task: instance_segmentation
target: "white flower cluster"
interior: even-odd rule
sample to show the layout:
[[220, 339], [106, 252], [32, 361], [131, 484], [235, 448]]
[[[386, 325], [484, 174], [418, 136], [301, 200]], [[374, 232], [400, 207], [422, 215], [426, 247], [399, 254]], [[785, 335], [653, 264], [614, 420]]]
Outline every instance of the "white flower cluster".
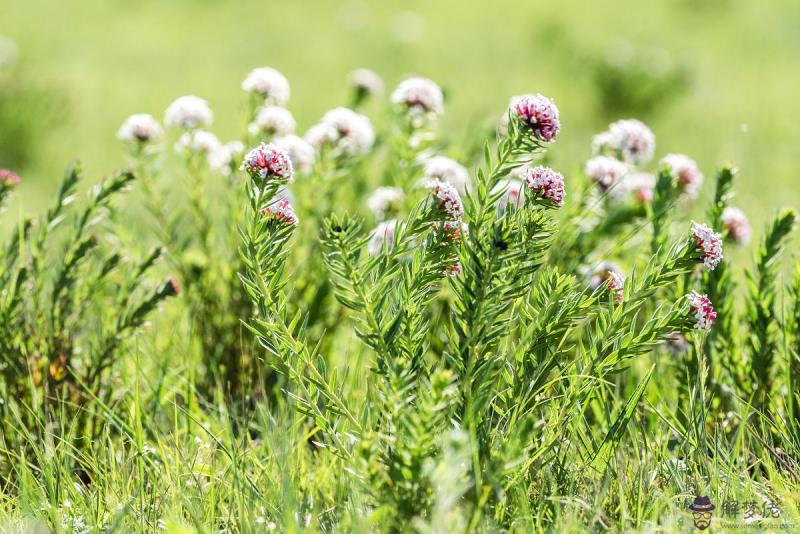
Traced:
[[274, 139], [272, 143], [285, 151], [289, 156], [296, 173], [306, 175], [310, 173], [316, 157], [316, 152], [313, 146], [304, 139], [295, 135], [289, 134]]
[[177, 127], [185, 129], [191, 129], [210, 126], [213, 120], [213, 114], [206, 101], [196, 96], [189, 95], [180, 97], [171, 103], [166, 110], [164, 124], [169, 127]]
[[354, 70], [349, 77], [351, 85], [358, 91], [362, 92], [367, 95], [374, 96], [384, 93], [384, 85], [383, 81], [379, 75], [370, 69], [363, 68]]
[[247, 76], [242, 83], [242, 89], [247, 92], [262, 97], [266, 103], [284, 107], [290, 99], [290, 86], [288, 80], [282, 73], [275, 69], [270, 67], [261, 67], [252, 70]]
[[331, 110], [326, 113], [318, 124], [311, 127], [305, 135], [305, 139], [318, 151], [326, 147], [330, 147], [339, 155], [353, 156], [366, 154], [373, 147], [375, 136], [371, 122], [367, 117], [347, 108], [340, 107]]
[[593, 147], [596, 154], [612, 154], [627, 163], [639, 166], [645, 165], [652, 159], [655, 149], [655, 134], [643, 123], [635, 118], [613, 122], [607, 131], [595, 136], [593, 140]]
[[603, 190], [607, 190], [618, 184], [623, 177], [629, 173], [628, 167], [623, 163], [612, 157], [600, 155], [588, 160], [585, 165], [585, 175], [589, 178]]
[[384, 219], [388, 213], [392, 213], [400, 209], [405, 196], [401, 188], [394, 187], [378, 187], [367, 200], [367, 206], [375, 215], [378, 220]]
[[704, 180], [704, 177], [697, 164], [694, 160], [683, 154], [668, 154], [661, 159], [661, 165], [668, 167], [673, 174], [677, 179], [682, 192], [692, 199], [696, 198]]
[[248, 130], [251, 135], [265, 134], [270, 137], [279, 136], [285, 136], [294, 133], [296, 126], [296, 122], [291, 113], [287, 109], [277, 106], [265, 106], [257, 110], [254, 121], [248, 126]]
[[453, 186], [461, 196], [466, 193], [469, 183], [469, 173], [465, 167], [453, 159], [442, 156], [434, 156], [423, 160], [423, 184], [432, 180], [446, 182]]
[[723, 211], [721, 215], [722, 223], [729, 238], [739, 245], [745, 245], [749, 243], [751, 239], [752, 232], [750, 223], [745, 213], [741, 209], [731, 206], [727, 206]]
[[391, 98], [393, 103], [404, 108], [410, 113], [417, 116], [424, 115], [434, 118], [443, 112], [443, 107], [444, 97], [441, 89], [436, 83], [429, 79], [421, 77], [411, 77], [401, 82], [393, 92]]
[[694, 238], [696, 249], [700, 251], [705, 268], [713, 271], [723, 258], [722, 239], [720, 234], [715, 232], [705, 224], [693, 223], [692, 234]]
[[395, 218], [378, 224], [376, 228], [371, 232], [369, 240], [367, 244], [367, 252], [373, 256], [381, 254], [385, 247], [388, 252], [392, 250], [397, 221]]
[[134, 143], [145, 143], [154, 141], [160, 139], [163, 135], [163, 131], [161, 126], [157, 120], [150, 114], [134, 114], [126, 119], [117, 132], [117, 138], [125, 142]]

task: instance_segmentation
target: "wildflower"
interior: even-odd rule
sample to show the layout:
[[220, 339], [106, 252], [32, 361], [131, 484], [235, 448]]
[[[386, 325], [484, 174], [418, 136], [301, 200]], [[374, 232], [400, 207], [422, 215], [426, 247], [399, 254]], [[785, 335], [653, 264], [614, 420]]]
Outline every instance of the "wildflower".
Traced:
[[439, 225], [434, 226], [434, 231], [444, 236], [446, 240], [455, 243], [459, 243], [461, 240], [463, 235], [468, 233], [468, 225], [460, 221], [446, 221]]
[[495, 188], [492, 192], [495, 193], [502, 191], [503, 193], [497, 203], [497, 208], [500, 213], [505, 212], [506, 208], [510, 205], [515, 209], [519, 208], [524, 203], [524, 182], [520, 179], [521, 175], [517, 172], [523, 168], [518, 168], [511, 172], [508, 179], [500, 180]]
[[374, 130], [371, 123], [367, 117], [349, 109], [340, 107], [328, 111], [323, 117], [321, 121], [307, 132], [305, 138], [318, 152], [325, 146], [331, 146], [342, 155], [353, 156], [369, 152], [375, 140]]
[[554, 140], [558, 134], [560, 129], [559, 112], [554, 102], [550, 99], [540, 94], [530, 94], [517, 97], [513, 102], [511, 106], [511, 111], [525, 123], [530, 127], [535, 137], [544, 142], [550, 142]]
[[214, 134], [210, 132], [202, 130], [193, 130], [184, 133], [179, 137], [175, 145], [176, 152], [181, 153], [200, 155], [204, 157], [211, 163], [216, 162], [223, 145]]
[[609, 262], [601, 262], [592, 270], [589, 276], [589, 285], [590, 289], [595, 290], [605, 285], [606, 289], [614, 296], [615, 303], [624, 301], [624, 285], [625, 277], [622, 270], [616, 264]]
[[369, 96], [376, 96], [384, 92], [384, 85], [383, 81], [379, 75], [370, 69], [362, 68], [352, 71], [349, 78], [351, 84], [355, 89], [361, 100]]
[[609, 190], [609, 197], [615, 200], [621, 200], [629, 196], [637, 203], [642, 204], [652, 203], [656, 181], [655, 176], [649, 173], [643, 172], [632, 172], [623, 176], [616, 186]]
[[0, 184], [3, 186], [14, 186], [19, 185], [20, 181], [20, 177], [15, 173], [8, 169], [0, 168]]
[[258, 95], [264, 99], [267, 103], [279, 106], [285, 106], [290, 97], [290, 88], [289, 83], [285, 76], [276, 69], [269, 67], [254, 68], [247, 76], [242, 83], [242, 89], [247, 92]]
[[165, 115], [165, 124], [169, 127], [179, 127], [185, 129], [190, 129], [210, 126], [213, 119], [213, 114], [205, 100], [196, 96], [181, 96], [171, 103], [166, 110]]
[[253, 178], [265, 179], [269, 177], [274, 177], [280, 180], [291, 181], [293, 172], [292, 162], [287, 152], [273, 144], [266, 144], [262, 143], [258, 147], [251, 149], [245, 157], [241, 167], [242, 169], [247, 171]]
[[448, 183], [437, 180], [431, 180], [426, 185], [433, 193], [437, 200], [438, 208], [451, 220], [460, 220], [464, 213], [462, 201], [456, 189]]
[[452, 159], [442, 156], [435, 156], [424, 160], [423, 180], [426, 181], [436, 180], [446, 182], [453, 186], [462, 195], [466, 193], [469, 180], [469, 174], [464, 166]]
[[392, 251], [393, 243], [397, 222], [396, 218], [378, 224], [376, 228], [371, 232], [369, 240], [367, 244], [367, 250], [369, 254], [374, 256], [383, 252], [385, 245], [386, 251]]
[[396, 212], [402, 204], [404, 197], [402, 189], [395, 187], [378, 187], [367, 200], [367, 206], [375, 215], [380, 220], [385, 218], [387, 214]]
[[717, 316], [717, 314], [710, 300], [706, 295], [702, 295], [692, 290], [686, 297], [689, 302], [691, 314], [695, 320], [694, 328], [698, 330], [710, 330]]
[[290, 134], [273, 139], [272, 143], [288, 153], [295, 171], [301, 175], [305, 175], [310, 173], [316, 157], [316, 153], [313, 146], [302, 138], [292, 134]]
[[223, 175], [227, 176], [232, 173], [245, 149], [244, 145], [241, 141], [236, 140], [223, 144], [212, 158], [210, 162], [211, 167], [220, 171]]
[[674, 355], [682, 355], [688, 352], [690, 346], [684, 335], [679, 332], [672, 332], [666, 336], [665, 342], [665, 346], [670, 353]]
[[684, 194], [693, 199], [697, 197], [704, 178], [695, 161], [683, 154], [669, 154], [662, 158], [661, 164], [668, 167], [673, 174], [677, 179], [680, 187]]
[[710, 270], [714, 270], [723, 258], [722, 243], [721, 235], [715, 232], [705, 224], [693, 223], [692, 233], [695, 241], [695, 249], [701, 252], [701, 258], [706, 269]]
[[655, 137], [652, 131], [643, 123], [635, 119], [615, 121], [609, 126], [609, 130], [594, 137], [593, 147], [596, 154], [611, 154], [625, 162], [639, 166], [646, 164], [652, 159], [655, 149]]
[[614, 158], [600, 155], [602, 156], [596, 156], [587, 161], [585, 165], [585, 175], [589, 178], [602, 190], [607, 190], [615, 185], [629, 172], [628, 168], [625, 164]]
[[178, 281], [175, 277], [169, 277], [167, 281], [168, 293], [173, 296], [180, 295], [181, 291], [181, 287]]
[[293, 133], [296, 127], [296, 123], [291, 113], [284, 108], [275, 106], [266, 106], [259, 109], [256, 114], [254, 121], [249, 125], [248, 130], [253, 136], [262, 133], [271, 136], [284, 136]]
[[298, 225], [298, 218], [292, 205], [287, 198], [275, 197], [267, 207], [261, 210], [261, 214], [267, 218], [282, 223], [294, 226]]
[[443, 112], [443, 94], [440, 87], [436, 83], [429, 79], [421, 77], [412, 77], [401, 82], [393, 92], [391, 96], [392, 103], [405, 107], [412, 115], [419, 116], [426, 116], [434, 118]]
[[155, 118], [149, 114], [135, 114], [128, 117], [121, 126], [117, 133], [117, 138], [125, 142], [134, 143], [145, 143], [156, 140], [162, 137], [163, 133], [161, 126]]
[[737, 207], [728, 206], [723, 211], [721, 217], [723, 226], [727, 237], [731, 238], [734, 242], [740, 245], [745, 245], [750, 242], [751, 236], [751, 227], [748, 219], [744, 212]]
[[543, 198], [551, 201], [554, 206], [559, 207], [563, 206], [564, 198], [566, 195], [563, 176], [559, 173], [547, 167], [539, 166], [534, 168], [527, 167], [523, 171], [523, 176], [527, 186], [538, 194]]
[[459, 260], [455, 257], [454, 261], [446, 266], [444, 274], [447, 276], [453, 277], [461, 275], [463, 271], [463, 267]]

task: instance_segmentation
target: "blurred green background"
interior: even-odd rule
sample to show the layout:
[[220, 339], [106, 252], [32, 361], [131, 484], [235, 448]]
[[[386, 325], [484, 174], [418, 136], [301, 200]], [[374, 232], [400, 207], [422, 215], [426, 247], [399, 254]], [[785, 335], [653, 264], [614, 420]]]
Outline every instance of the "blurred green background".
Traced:
[[161, 118], [165, 107], [177, 96], [194, 93], [207, 99], [215, 112], [214, 132], [225, 141], [241, 133], [245, 112], [240, 82], [252, 67], [272, 66], [284, 72], [293, 86], [289, 107], [298, 119], [300, 134], [327, 109], [348, 102], [347, 74], [356, 67], [371, 67], [384, 77], [389, 91], [407, 73], [425, 75], [444, 85], [448, 98], [442, 129], [456, 139], [467, 126], [490, 125], [503, 110], [512, 94], [538, 91], [555, 99], [562, 113], [562, 134], [552, 153], [553, 165], [569, 177], [577, 173], [590, 152], [590, 137], [615, 119], [635, 116], [647, 122], [657, 135], [657, 156], [681, 151], [697, 159], [708, 178], [720, 162], [731, 160], [741, 169], [737, 203], [759, 224], [783, 205], [800, 205], [797, 175], [800, 105], [797, 93], [800, 76], [800, 3], [796, 0], [602, 0], [465, 2], [461, 0], [386, 2], [346, 1], [82, 0], [2, 0], [0, 34], [8, 38], [0, 47], [0, 165], [17, 170], [25, 180], [13, 212], [40, 210], [50, 196], [67, 161], [79, 157], [92, 181], [124, 164], [123, 149], [114, 134], [128, 114], [147, 111]]

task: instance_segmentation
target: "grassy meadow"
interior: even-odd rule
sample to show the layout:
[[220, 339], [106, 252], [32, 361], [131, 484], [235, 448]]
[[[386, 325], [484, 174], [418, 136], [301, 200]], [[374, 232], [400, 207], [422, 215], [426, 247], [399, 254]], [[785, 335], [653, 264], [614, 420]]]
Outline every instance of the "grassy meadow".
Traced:
[[[800, 531], [800, 265], [797, 252], [798, 206], [800, 2], [732, 0], [430, 2], [141, 0], [8, 1], [0, 10], [0, 523], [0, 533], [202, 532], [585, 532]], [[349, 77], [356, 68], [373, 69], [386, 87], [356, 93]], [[242, 88], [246, 76], [269, 87]], [[292, 88], [288, 99], [280, 92], [283, 75]]]

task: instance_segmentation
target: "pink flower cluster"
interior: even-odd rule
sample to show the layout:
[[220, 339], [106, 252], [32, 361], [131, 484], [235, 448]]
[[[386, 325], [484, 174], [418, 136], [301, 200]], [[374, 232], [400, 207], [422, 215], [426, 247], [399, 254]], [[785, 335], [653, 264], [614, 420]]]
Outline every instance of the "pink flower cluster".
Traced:
[[0, 183], [6, 186], [17, 186], [20, 182], [20, 177], [9, 169], [0, 168]]
[[411, 77], [400, 83], [391, 95], [392, 102], [405, 107], [413, 114], [421, 115], [426, 114], [432, 117], [439, 115], [443, 112], [443, 94], [440, 87], [436, 83], [429, 79], [421, 77]]
[[693, 199], [697, 197], [704, 178], [702, 173], [694, 160], [683, 154], [668, 154], [662, 158], [661, 164], [669, 168], [678, 181], [679, 186], [684, 194]]
[[624, 299], [624, 288], [625, 276], [622, 271], [616, 264], [609, 262], [600, 262], [589, 274], [589, 286], [592, 290], [596, 290], [604, 285], [609, 292], [613, 295], [615, 302], [621, 303]]
[[262, 144], [254, 148], [246, 155], [242, 164], [242, 169], [247, 171], [254, 178], [266, 179], [268, 177], [274, 177], [286, 181], [290, 181], [293, 173], [293, 168], [291, 160], [287, 152], [273, 144]]
[[522, 175], [528, 187], [542, 197], [549, 200], [557, 207], [563, 206], [564, 200], [566, 194], [563, 176], [548, 167], [539, 166], [534, 168], [525, 168]]
[[710, 300], [706, 295], [702, 295], [692, 290], [686, 297], [689, 302], [690, 307], [690, 311], [695, 320], [694, 328], [698, 330], [710, 330], [717, 316], [717, 314]]
[[692, 235], [694, 236], [696, 250], [700, 251], [704, 266], [709, 270], [714, 270], [723, 258], [722, 241], [721, 235], [715, 232], [705, 224], [693, 223]]
[[585, 165], [585, 175], [589, 178], [602, 190], [607, 190], [619, 182], [622, 177], [628, 174], [629, 170], [625, 164], [614, 158], [600, 155], [602, 156], [596, 156], [587, 161]]
[[297, 217], [293, 207], [288, 199], [276, 197], [270, 204], [270, 205], [262, 210], [261, 214], [268, 218], [278, 222], [288, 224], [293, 226], [298, 224], [298, 217]]
[[462, 202], [457, 190], [451, 184], [437, 180], [431, 180], [426, 185], [433, 193], [437, 200], [439, 209], [443, 211], [451, 221], [458, 221], [462, 218], [464, 211]]
[[615, 121], [609, 127], [608, 131], [596, 135], [593, 140], [594, 151], [599, 154], [606, 154], [610, 153], [627, 163], [638, 165], [644, 165], [652, 159], [655, 149], [655, 137], [652, 131], [641, 121], [634, 119]]
[[523, 95], [517, 98], [512, 102], [511, 109], [518, 117], [530, 127], [534, 135], [539, 139], [545, 142], [550, 142], [554, 140], [558, 134], [560, 129], [559, 112], [554, 102], [550, 99], [540, 94], [532, 94], [528, 95]]
[[721, 217], [723, 225], [728, 237], [737, 244], [741, 245], [745, 245], [750, 242], [752, 232], [750, 224], [748, 219], [744, 212], [736, 207], [728, 206], [723, 211]]

